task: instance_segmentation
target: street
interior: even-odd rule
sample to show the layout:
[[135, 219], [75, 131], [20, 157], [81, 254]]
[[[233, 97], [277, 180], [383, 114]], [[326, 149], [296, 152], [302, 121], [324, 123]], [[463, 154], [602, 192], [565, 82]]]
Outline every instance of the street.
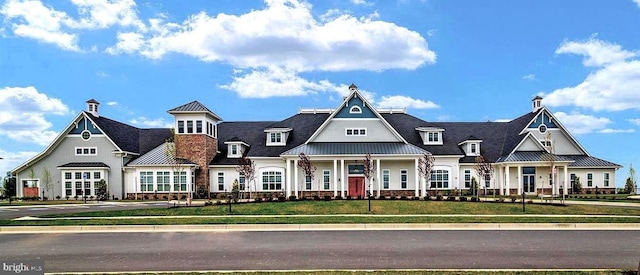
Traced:
[[296, 232], [204, 232], [182, 233], [106, 233], [12, 234], [0, 235], [0, 259], [44, 259], [46, 272], [166, 271], [221, 270], [295, 270], [318, 269], [571, 269], [614, 268], [637, 269], [640, 253], [640, 234], [636, 231], [552, 231], [548, 230], [516, 231], [469, 231], [318, 231]]

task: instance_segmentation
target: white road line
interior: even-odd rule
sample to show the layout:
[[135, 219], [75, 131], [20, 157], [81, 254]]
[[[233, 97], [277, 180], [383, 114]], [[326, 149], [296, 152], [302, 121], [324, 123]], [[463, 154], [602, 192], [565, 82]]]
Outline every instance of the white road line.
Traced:
[[20, 210], [17, 209], [13, 209], [5, 208], [7, 209], [0, 208], [0, 211], [12, 211], [15, 212]]

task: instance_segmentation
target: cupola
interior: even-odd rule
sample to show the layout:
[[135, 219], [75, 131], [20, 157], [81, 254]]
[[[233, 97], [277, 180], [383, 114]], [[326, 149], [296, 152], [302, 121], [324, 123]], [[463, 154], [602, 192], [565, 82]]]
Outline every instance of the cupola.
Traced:
[[542, 106], [541, 101], [542, 103], [543, 98], [539, 96], [537, 96], [532, 100], [533, 104], [533, 108], [532, 112], [537, 112]]
[[86, 102], [87, 104], [87, 112], [91, 114], [96, 117], [100, 117], [99, 116], [98, 108], [100, 103], [94, 99], [91, 99]]

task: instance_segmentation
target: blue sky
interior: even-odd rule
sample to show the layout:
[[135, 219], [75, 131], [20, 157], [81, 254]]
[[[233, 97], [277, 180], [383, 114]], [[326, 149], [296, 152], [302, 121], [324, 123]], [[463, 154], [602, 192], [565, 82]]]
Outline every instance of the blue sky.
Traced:
[[128, 0], [0, 0], [0, 158], [0, 171], [7, 171], [45, 148], [79, 111], [85, 109], [85, 101], [93, 97], [101, 102], [101, 115], [141, 127], [166, 127], [172, 119], [167, 110], [193, 100], [201, 101], [225, 120], [281, 120], [296, 113], [299, 107], [336, 108], [352, 82], [378, 107], [407, 107], [410, 113], [428, 121], [491, 121], [512, 119], [531, 111], [531, 99], [538, 94], [545, 98], [544, 103], [592, 155], [626, 166], [618, 172], [617, 183], [621, 186], [631, 163], [640, 163], [638, 135], [640, 126], [640, 0], [601, 1], [503, 0], [484, 1], [416, 0], [379, 1], [225, 0], [156, 1]]

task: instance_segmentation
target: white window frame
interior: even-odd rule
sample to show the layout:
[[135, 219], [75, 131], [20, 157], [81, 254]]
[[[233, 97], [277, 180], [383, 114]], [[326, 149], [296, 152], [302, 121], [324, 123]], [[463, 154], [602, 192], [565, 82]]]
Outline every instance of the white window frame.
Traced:
[[[463, 178], [464, 182], [464, 188], [472, 188], [472, 184], [471, 186], [472, 181], [472, 177], [471, 170], [469, 169], [465, 169], [463, 174], [464, 174]], [[467, 178], [468, 175], [468, 180]]]
[[586, 174], [587, 182], [587, 187], [593, 187], [593, 173], [588, 173]]
[[[430, 184], [430, 188], [446, 189], [450, 189], [451, 183], [451, 176], [452, 174], [450, 169], [443, 167], [434, 167], [431, 174], [431, 178], [429, 182]], [[438, 181], [437, 178], [438, 174], [442, 174], [443, 176], [442, 182], [443, 182], [442, 186], [440, 187], [437, 186]], [[445, 172], [444, 174], [445, 171], [447, 176], [446, 183], [446, 187], [444, 183], [445, 182], [444, 178]], [[432, 178], [436, 178], [435, 180]]]
[[477, 143], [473, 142], [469, 144], [469, 154], [475, 156], [479, 155], [479, 143]]
[[331, 170], [323, 170], [323, 189], [326, 190], [330, 190], [331, 188]]
[[610, 183], [610, 173], [608, 172], [604, 172], [603, 175], [603, 184], [604, 186], [602, 187], [609, 187]]
[[426, 131], [425, 133], [424, 144], [427, 145], [441, 145], [443, 144], [442, 137], [442, 132], [440, 131]]
[[[367, 128], [345, 128], [345, 136], [367, 136]], [[349, 133], [350, 132], [352, 133]]]
[[383, 189], [389, 189], [390, 183], [391, 174], [390, 169], [383, 169], [382, 172], [382, 177]]
[[349, 111], [350, 114], [362, 114], [362, 108], [359, 106], [355, 105], [351, 107]]
[[282, 132], [267, 132], [267, 136], [266, 138], [267, 140], [266, 145], [269, 146], [282, 146], [286, 145], [286, 133]]
[[225, 189], [225, 173], [223, 172], [218, 172], [217, 175], [218, 191], [224, 191]]
[[[97, 148], [98, 147], [76, 147], [74, 148], [75, 156], [96, 156], [98, 155]], [[88, 150], [88, 154], [87, 152], [85, 155], [84, 150]], [[94, 150], [95, 153], [91, 153], [91, 150]], [[80, 153], [78, 153], [78, 150], [80, 150]]]
[[[400, 170], [400, 188], [403, 189], [407, 189], [408, 187], [408, 170], [404, 169]], [[403, 181], [403, 177], [404, 175], [405, 179]]]
[[[282, 190], [284, 183], [284, 172], [279, 170], [265, 170], [267, 171], [262, 171], [261, 175], [262, 191], [282, 191], [283, 189]], [[266, 175], [267, 179], [272, 176], [273, 176], [274, 179], [273, 184], [273, 188], [271, 188], [271, 181], [267, 180], [266, 182], [264, 180]], [[280, 177], [280, 181], [275, 180], [279, 177], [278, 176]], [[280, 188], [278, 188], [278, 184], [280, 184]], [[266, 183], [267, 188], [264, 188]]]

